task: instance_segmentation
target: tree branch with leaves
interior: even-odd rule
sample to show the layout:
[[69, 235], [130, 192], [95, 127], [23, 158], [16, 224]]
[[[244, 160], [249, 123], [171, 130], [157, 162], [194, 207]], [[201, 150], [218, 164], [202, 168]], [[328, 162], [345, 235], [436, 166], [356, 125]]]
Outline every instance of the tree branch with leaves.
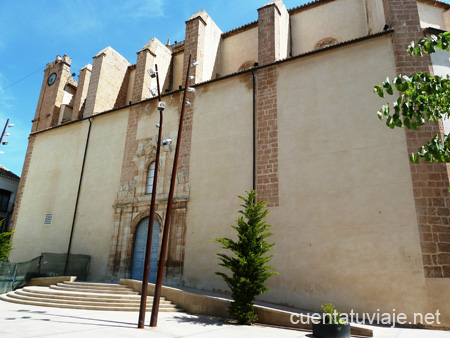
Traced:
[[[450, 107], [450, 78], [448, 74], [444, 77], [429, 74], [424, 71], [411, 76], [398, 74], [391, 82], [388, 77], [381, 85], [374, 86], [374, 92], [384, 99], [385, 93], [393, 97], [395, 91], [400, 96], [392, 104], [388, 102], [378, 111], [378, 117], [382, 120], [386, 117], [386, 125], [392, 129], [396, 127], [417, 130], [428, 122], [435, 122], [441, 119], [449, 117]], [[450, 162], [450, 139], [448, 134], [442, 137], [437, 134], [429, 141], [420, 147], [417, 152], [410, 155], [410, 160], [415, 163], [419, 163], [419, 157], [426, 162], [439, 163]], [[429, 38], [420, 39], [417, 43], [411, 42], [408, 48], [409, 55], [422, 57], [424, 53], [429, 54], [435, 53], [437, 50], [450, 51], [450, 32], [445, 32], [437, 36], [433, 35]]]

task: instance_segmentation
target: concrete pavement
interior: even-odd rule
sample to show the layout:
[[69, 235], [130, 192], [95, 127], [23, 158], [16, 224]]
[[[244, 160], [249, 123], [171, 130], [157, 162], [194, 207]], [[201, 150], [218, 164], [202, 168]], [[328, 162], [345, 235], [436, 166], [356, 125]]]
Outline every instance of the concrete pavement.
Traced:
[[[111, 338], [118, 337], [181, 338], [187, 337], [192, 338], [273, 338], [291, 338], [313, 337], [310, 331], [302, 331], [269, 327], [256, 325], [252, 326], [239, 326], [226, 323], [217, 318], [205, 316], [190, 315], [185, 313], [159, 313], [158, 326], [154, 328], [137, 329], [138, 312], [121, 312], [65, 309], [24, 305], [0, 301], [0, 338], [7, 338], [56, 337], [73, 338], [93, 337], [98, 338], [106, 337]], [[450, 332], [412, 329], [387, 328], [367, 326], [374, 330], [374, 337], [379, 338], [450, 338]], [[146, 324], [150, 322], [150, 313], [146, 314]]]

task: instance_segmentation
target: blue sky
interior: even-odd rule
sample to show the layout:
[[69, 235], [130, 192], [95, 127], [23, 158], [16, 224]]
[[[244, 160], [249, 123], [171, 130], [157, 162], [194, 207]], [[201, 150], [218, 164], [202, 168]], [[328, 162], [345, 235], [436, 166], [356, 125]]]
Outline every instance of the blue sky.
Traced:
[[[136, 60], [136, 52], [154, 36], [164, 43], [170, 38], [171, 42], [184, 40], [185, 22], [191, 15], [203, 8], [212, 18], [223, 32], [227, 31], [257, 20], [257, 9], [270, 0], [197, 0], [193, 1], [155, 0], [129, 0], [121, 1], [99, 0], [71, 0], [65, 1], [33, 0], [1, 0], [0, 5], [0, 128], [3, 128], [7, 118], [16, 125], [6, 131], [12, 135], [6, 138], [10, 144], [0, 147], [4, 154], [0, 154], [0, 164], [4, 166], [20, 176], [25, 156], [28, 139], [38, 100], [45, 65], [55, 60], [56, 56], [66, 54], [72, 58], [71, 71], [78, 75], [80, 69], [85, 65], [92, 62], [92, 57], [109, 45], [134, 64]], [[286, 7], [291, 8], [307, 3], [307, 0], [284, 0]]]

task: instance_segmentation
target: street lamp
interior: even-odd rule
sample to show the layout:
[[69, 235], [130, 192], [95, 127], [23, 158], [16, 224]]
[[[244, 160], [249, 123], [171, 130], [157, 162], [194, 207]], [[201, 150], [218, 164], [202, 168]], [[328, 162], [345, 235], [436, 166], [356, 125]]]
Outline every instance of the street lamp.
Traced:
[[[165, 108], [165, 103], [161, 101], [161, 97], [159, 83], [158, 69], [155, 63], [155, 70], [151, 69], [147, 71], [152, 78], [156, 77], [157, 85], [156, 89], [149, 88], [153, 96], [158, 95], [158, 110], [160, 113], [160, 120], [157, 125], [158, 131], [158, 138], [153, 181], [153, 189], [151, 199], [149, 221], [144, 267], [141, 293], [140, 308], [139, 313], [138, 328], [144, 328], [146, 306], [148, 290], [148, 283], [150, 264], [151, 247], [153, 226], [155, 211], [155, 206], [157, 182], [159, 165], [163, 120], [163, 111]], [[162, 142], [168, 141], [166, 140]]]
[[162, 282], [167, 248], [171, 214], [172, 212], [173, 197], [174, 193], [178, 162], [178, 158], [181, 140], [182, 129], [186, 104], [187, 91], [195, 92], [194, 88], [188, 86], [188, 82], [190, 78], [190, 68], [198, 65], [198, 61], [191, 62], [191, 55], [189, 55], [189, 59], [185, 83], [183, 98], [183, 102], [181, 106], [181, 111], [175, 152], [168, 201], [167, 206], [165, 223], [157, 272], [157, 279], [156, 279], [150, 326], [156, 328], [160, 301]]
[[[8, 118], [7, 120], [4, 127], [3, 131], [0, 138], [0, 144], [5, 145], [9, 144], [8, 143], [8, 141], [3, 141], [3, 137], [6, 136], [10, 136], [10, 134], [9, 133], [5, 133], [7, 127], [12, 127], [15, 125], [13, 124], [9, 124], [8, 126], [9, 120]], [[0, 153], [4, 153], [2, 150]]]

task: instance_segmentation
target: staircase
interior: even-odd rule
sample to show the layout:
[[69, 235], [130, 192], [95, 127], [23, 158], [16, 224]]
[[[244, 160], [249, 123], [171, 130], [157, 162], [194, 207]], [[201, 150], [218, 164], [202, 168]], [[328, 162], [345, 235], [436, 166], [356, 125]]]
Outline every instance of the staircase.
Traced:
[[[90, 310], [129, 311], [139, 311], [141, 297], [136, 291], [123, 285], [94, 283], [68, 282], [64, 282], [48, 287], [30, 286], [0, 295], [0, 300], [27, 305]], [[160, 300], [159, 312], [173, 312], [182, 311], [177, 306], [166, 300], [162, 297]], [[152, 310], [153, 297], [149, 296], [147, 299], [147, 312]]]

